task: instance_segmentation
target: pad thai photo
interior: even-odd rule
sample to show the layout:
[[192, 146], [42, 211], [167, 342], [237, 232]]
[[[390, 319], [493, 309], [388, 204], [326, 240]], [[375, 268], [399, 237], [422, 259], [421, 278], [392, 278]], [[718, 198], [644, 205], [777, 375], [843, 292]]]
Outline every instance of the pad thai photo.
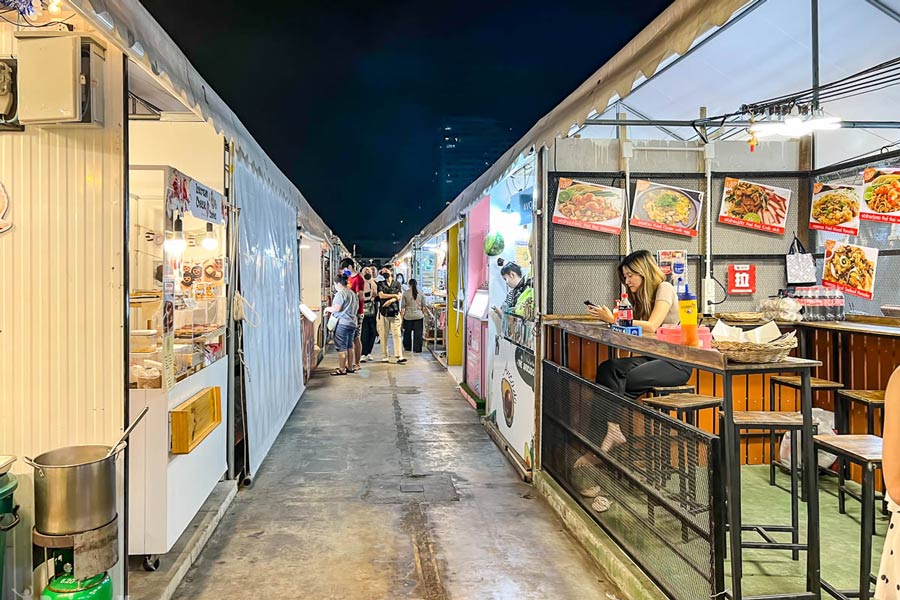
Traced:
[[870, 210], [879, 213], [887, 213], [900, 212], [900, 175], [884, 175], [875, 179], [866, 189], [865, 195], [867, 204]]
[[558, 209], [559, 213], [568, 218], [586, 222], [604, 222], [618, 217], [622, 215], [620, 197], [616, 192], [606, 191], [591, 187], [574, 185], [560, 192], [558, 197], [559, 203]]
[[825, 193], [815, 200], [813, 205], [812, 214], [816, 221], [825, 225], [838, 225], [852, 221], [859, 213], [859, 201], [856, 194], [852, 190], [840, 189]]
[[875, 265], [865, 254], [864, 250], [855, 246], [845, 245], [837, 248], [827, 257], [822, 280], [843, 284], [862, 291], [873, 292]]
[[674, 190], [662, 188], [650, 190], [644, 194], [643, 208], [651, 220], [661, 224], [691, 226], [691, 202], [687, 196]]
[[756, 184], [744, 181], [738, 181], [725, 193], [726, 215], [742, 220], [770, 225], [779, 225], [785, 222], [787, 209], [787, 201], [776, 193]]

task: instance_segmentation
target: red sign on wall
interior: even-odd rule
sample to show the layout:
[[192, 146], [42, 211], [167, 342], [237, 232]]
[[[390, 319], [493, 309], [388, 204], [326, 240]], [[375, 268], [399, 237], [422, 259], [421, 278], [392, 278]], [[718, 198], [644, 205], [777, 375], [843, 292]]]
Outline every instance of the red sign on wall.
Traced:
[[727, 267], [728, 294], [752, 294], [756, 292], [756, 269], [755, 265], [741, 264], [732, 264]]

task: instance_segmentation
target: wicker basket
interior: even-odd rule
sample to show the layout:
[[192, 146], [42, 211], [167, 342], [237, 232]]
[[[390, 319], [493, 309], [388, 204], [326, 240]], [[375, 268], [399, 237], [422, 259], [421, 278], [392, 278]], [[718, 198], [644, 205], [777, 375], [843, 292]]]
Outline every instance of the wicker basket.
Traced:
[[736, 322], [759, 322], [765, 320], [765, 315], [761, 312], [727, 312], [725, 313], [721, 313], [717, 316], [725, 321]]
[[797, 341], [794, 336], [771, 343], [762, 344], [750, 342], [713, 341], [712, 346], [732, 361], [742, 363], [772, 363], [781, 361], [788, 356], [791, 350], [797, 346]]

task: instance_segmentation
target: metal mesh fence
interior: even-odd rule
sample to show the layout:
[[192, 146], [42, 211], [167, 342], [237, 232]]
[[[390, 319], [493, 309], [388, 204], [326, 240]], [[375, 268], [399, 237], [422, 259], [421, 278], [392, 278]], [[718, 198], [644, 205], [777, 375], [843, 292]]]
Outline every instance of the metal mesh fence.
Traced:
[[[722, 489], [716, 462], [718, 458], [718, 438], [610, 392], [549, 361], [543, 361], [542, 465], [626, 551], [639, 566], [674, 600], [688, 600], [715, 597], [723, 588], [723, 554], [716, 551], [724, 541]], [[609, 424], [616, 424], [626, 440], [610, 448], [607, 434], [615, 429]]]

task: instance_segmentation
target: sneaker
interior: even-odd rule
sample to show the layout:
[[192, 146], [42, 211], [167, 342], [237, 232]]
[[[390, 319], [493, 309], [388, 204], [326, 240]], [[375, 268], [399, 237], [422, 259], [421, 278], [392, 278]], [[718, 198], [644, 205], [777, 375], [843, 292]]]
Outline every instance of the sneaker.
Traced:
[[361, 357], [360, 362], [363, 363], [369, 362], [369, 356], [367, 355], [365, 355]]
[[398, 363], [396, 364], [404, 364], [408, 361], [406, 360], [408, 359], [400, 357], [402, 358], [397, 358], [396, 362]]
[[379, 362], [383, 363], [387, 363], [391, 361], [386, 357], [382, 357]]

